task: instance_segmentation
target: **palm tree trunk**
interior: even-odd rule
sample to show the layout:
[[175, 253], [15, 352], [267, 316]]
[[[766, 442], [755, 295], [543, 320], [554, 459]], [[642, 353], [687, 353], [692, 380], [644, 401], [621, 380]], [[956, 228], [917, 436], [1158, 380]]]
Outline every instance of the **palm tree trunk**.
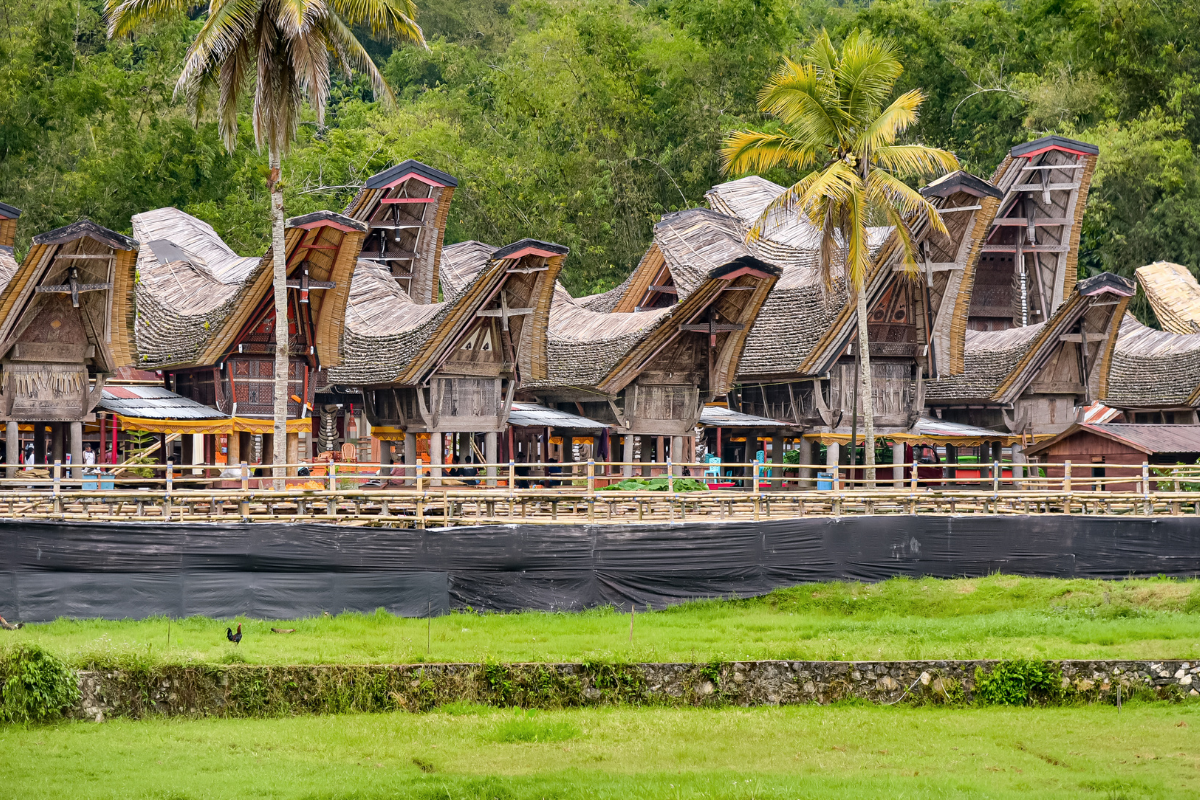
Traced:
[[273, 475], [276, 479], [274, 488], [282, 490], [285, 486], [284, 482], [286, 457], [289, 356], [289, 337], [287, 313], [285, 231], [282, 184], [280, 180], [280, 155], [277, 149], [271, 148], [269, 156], [270, 177], [269, 181], [272, 227], [272, 254], [276, 344], [274, 372], [274, 398]]
[[869, 340], [867, 318], [866, 287], [864, 286], [856, 295], [858, 338], [858, 346], [861, 357], [860, 388], [859, 393], [863, 416], [865, 444], [865, 475], [867, 488], [874, 488], [875, 474], [875, 439], [873, 419], [873, 388], [869, 354]]

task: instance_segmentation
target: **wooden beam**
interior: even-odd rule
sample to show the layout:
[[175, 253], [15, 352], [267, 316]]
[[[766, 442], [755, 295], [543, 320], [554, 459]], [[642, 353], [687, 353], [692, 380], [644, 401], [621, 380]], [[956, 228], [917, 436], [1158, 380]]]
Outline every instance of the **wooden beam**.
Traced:
[[673, 286], [652, 285], [648, 287], [648, 291], [657, 292], [667, 294], [678, 295], [678, 289]]
[[[948, 271], [962, 269], [962, 266], [956, 262], [926, 262], [919, 265], [922, 268], [930, 272], [943, 271]], [[903, 272], [903, 266], [900, 262], [893, 266], [893, 272]]]
[[981, 210], [982, 205], [971, 205], [973, 206], [955, 207], [942, 209], [938, 209], [939, 213], [943, 214], [970, 211]]
[[[505, 315], [505, 309], [489, 309], [477, 311], [477, 316], [484, 317], [501, 317]], [[507, 311], [507, 316], [512, 316], [527, 315], [535, 312], [536, 308], [509, 308]]]
[[[1056, 226], [1071, 224], [1072, 220], [1065, 217], [1035, 217], [1031, 223], [1037, 227]], [[995, 219], [992, 225], [1007, 227], [1027, 227], [1030, 223], [1030, 219], [1023, 217], [1007, 217]]]
[[402, 197], [398, 198], [382, 198], [380, 202], [384, 204], [428, 204], [437, 202], [437, 198], [423, 198]]
[[1069, 190], [1078, 189], [1081, 184], [1073, 182], [1071, 183], [1026, 184], [1021, 184], [1013, 188], [1013, 191], [1022, 191], [1041, 192], [1061, 190]]
[[1034, 171], [1045, 170], [1049, 171], [1058, 170], [1068, 170], [1083, 169], [1085, 165], [1079, 164], [1068, 164], [1066, 165], [1048, 165], [1026, 166], [1022, 168], [1022, 171]]
[[678, 329], [685, 332], [716, 333], [738, 331], [743, 330], [745, 326], [739, 323], [713, 323], [711, 324], [681, 324]]
[[[1069, 251], [1069, 245], [1028, 245], [1022, 248], [1022, 252], [1033, 252], [1060, 253]], [[980, 252], [1005, 253], [1016, 253], [1017, 249], [1016, 245], [983, 245]]]

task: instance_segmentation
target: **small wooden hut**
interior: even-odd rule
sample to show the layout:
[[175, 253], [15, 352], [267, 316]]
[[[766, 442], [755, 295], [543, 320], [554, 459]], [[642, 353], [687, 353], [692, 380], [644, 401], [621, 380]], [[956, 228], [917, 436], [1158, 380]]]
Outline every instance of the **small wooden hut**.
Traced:
[[[1140, 491], [1141, 464], [1196, 464], [1200, 458], [1200, 424], [1074, 424], [1058, 435], [1030, 447], [1027, 452], [1031, 459], [1047, 463], [1044, 469], [1048, 477], [1062, 479], [1065, 475], [1067, 462], [1071, 463], [1072, 488], [1117, 491]], [[1128, 482], [1103, 483], [1094, 480], [1128, 477]]]
[[[34, 456], [38, 464], [53, 460], [65, 462], [68, 451], [77, 476], [82, 473], [82, 424], [95, 419], [93, 411], [101, 398], [105, 378], [133, 361], [134, 284], [138, 242], [86, 220], [32, 237], [32, 247], [0, 295], [0, 367], [3, 373], [0, 412], [7, 424], [6, 450], [10, 465], [20, 451], [19, 424], [33, 424]], [[45, 425], [51, 428], [52, 452], [46, 455]]]

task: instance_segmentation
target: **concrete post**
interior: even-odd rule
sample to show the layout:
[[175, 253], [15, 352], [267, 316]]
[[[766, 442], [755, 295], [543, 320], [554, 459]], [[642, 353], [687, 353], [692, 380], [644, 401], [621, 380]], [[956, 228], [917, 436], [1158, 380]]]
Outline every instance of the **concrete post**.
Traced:
[[381, 466], [380, 473], [381, 477], [392, 475], [390, 464], [392, 463], [392, 443], [387, 440], [380, 440], [380, 458]]
[[894, 487], [898, 489], [904, 489], [905, 449], [904, 442], [894, 441], [892, 447], [893, 475]]
[[687, 460], [684, 451], [684, 436], [674, 436], [671, 440], [670, 451], [672, 462], [672, 473], [677, 477], [683, 476], [683, 468], [682, 463]]
[[[191, 464], [196, 465], [203, 465], [206, 459], [205, 448], [205, 434], [192, 434], [192, 453]], [[200, 475], [203, 471], [199, 469], [192, 469], [193, 475]], [[102, 441], [101, 446], [101, 453], [104, 446]]]
[[1015, 442], [1011, 445], [1012, 467], [1012, 472], [1014, 484], [1018, 489], [1022, 487], [1019, 482], [1024, 478], [1024, 465], [1027, 463], [1023, 448], [1020, 443]]
[[838, 465], [840, 456], [840, 445], [836, 442], [832, 442], [827, 446], [826, 463], [827, 471], [831, 471]]
[[783, 478], [784, 473], [783, 469], [784, 459], [784, 439], [782, 435], [777, 433], [772, 436], [771, 441], [771, 461], [773, 465], [770, 472], [770, 487], [772, 491], [778, 491], [783, 488], [783, 484], [779, 479]]
[[76, 479], [82, 479], [83, 475], [83, 444], [82, 421], [73, 421], [69, 423], [70, 427], [70, 444], [71, 460], [72, 464], [71, 469], [71, 476]]
[[[799, 459], [801, 465], [811, 465], [813, 462], [813, 445], [812, 440], [801, 437], [799, 444]], [[812, 468], [807, 466], [802, 466], [799, 471], [799, 475], [800, 481], [799, 488], [803, 489], [810, 488], [810, 483], [812, 476]]]
[[8, 478], [16, 478], [17, 466], [21, 461], [21, 453], [18, 422], [14, 420], [11, 420], [6, 423], [6, 451], [7, 465], [6, 474]]
[[441, 466], [443, 462], [443, 434], [440, 432], [430, 432], [431, 486], [440, 486], [442, 473]]
[[625, 462], [622, 468], [622, 473], [624, 478], [631, 478], [633, 475], [633, 468], [632, 463], [634, 459], [634, 436], [626, 432], [624, 436], [624, 441], [622, 461]]
[[499, 434], [496, 432], [489, 432], [485, 434], [485, 459], [488, 465], [486, 468], [487, 486], [493, 489], [496, 485], [497, 466], [496, 466], [498, 455], [498, 438]]
[[417, 450], [416, 437], [415, 433], [410, 432], [406, 432], [404, 440], [404, 460], [405, 466], [404, 473], [406, 485], [412, 485], [416, 483], [418, 457]]
[[647, 436], [640, 436], [640, 460], [643, 465], [641, 468], [641, 476], [645, 478], [652, 478], [652, 468], [649, 464], [654, 460], [653, 447], [654, 438]]

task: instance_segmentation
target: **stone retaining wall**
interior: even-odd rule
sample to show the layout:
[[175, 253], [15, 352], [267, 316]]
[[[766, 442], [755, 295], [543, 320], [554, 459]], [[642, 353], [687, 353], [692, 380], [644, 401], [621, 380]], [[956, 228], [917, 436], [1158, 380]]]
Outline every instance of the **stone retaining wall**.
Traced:
[[[77, 718], [101, 721], [107, 717], [163, 715], [247, 717], [290, 714], [429, 710], [445, 703], [466, 702], [505, 706], [556, 708], [620, 704], [684, 706], [824, 704], [855, 698], [879, 704], [967, 704], [974, 700], [977, 669], [988, 675], [1003, 661], [936, 661], [870, 662], [759, 661], [714, 663], [434, 664], [359, 666], [317, 665], [277, 666], [166, 666], [143, 672], [103, 671], [79, 673], [82, 698], [76, 710]], [[1200, 662], [1168, 661], [1075, 661], [1045, 662], [1061, 680], [1061, 692], [1053, 702], [1115, 702], [1118, 685], [1124, 697], [1188, 698], [1200, 696]]]

